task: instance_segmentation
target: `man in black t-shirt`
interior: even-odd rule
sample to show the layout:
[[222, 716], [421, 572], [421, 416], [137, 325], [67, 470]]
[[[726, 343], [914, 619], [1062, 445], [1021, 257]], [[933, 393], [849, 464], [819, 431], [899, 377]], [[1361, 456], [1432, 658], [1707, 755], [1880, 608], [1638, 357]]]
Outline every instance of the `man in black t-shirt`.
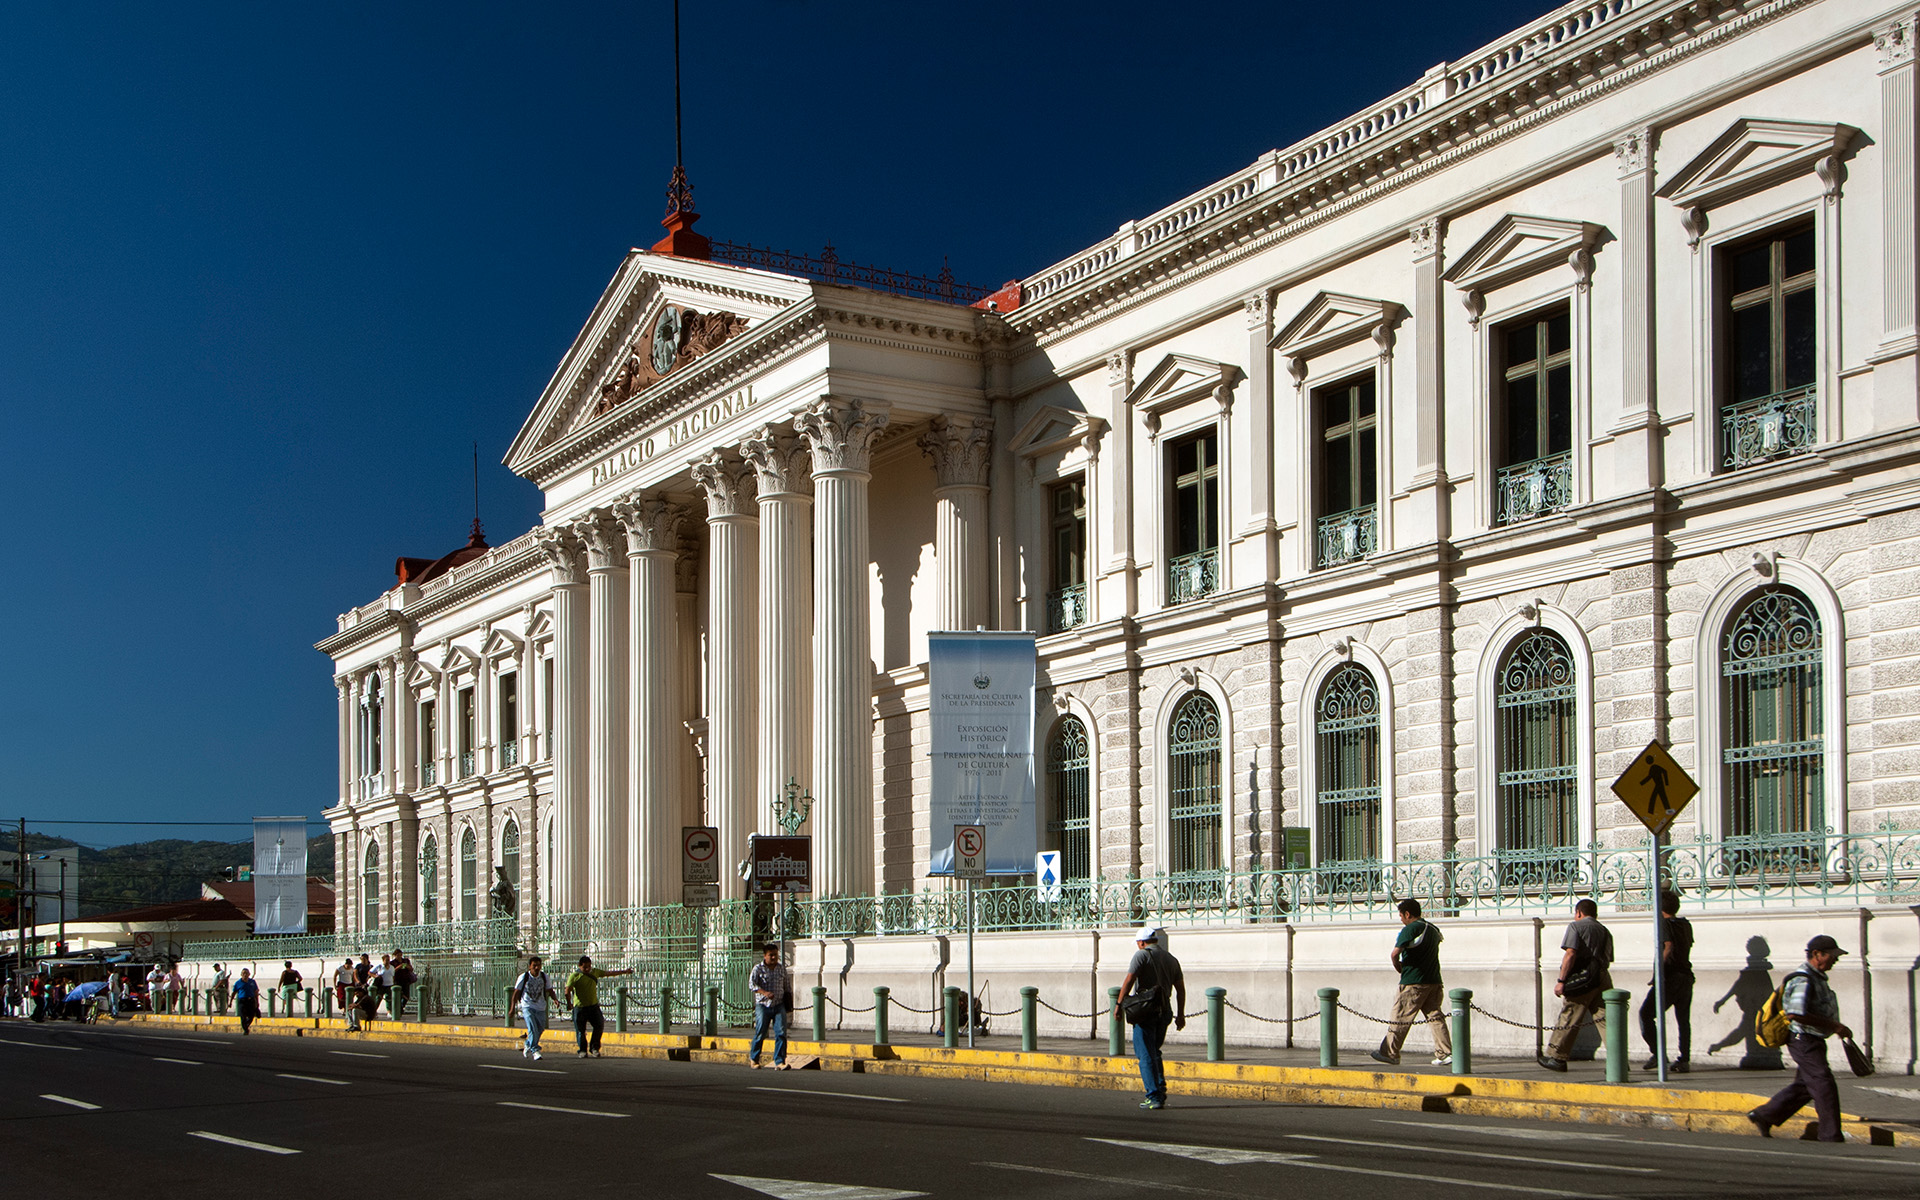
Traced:
[[1575, 904], [1575, 920], [1567, 926], [1561, 945], [1564, 952], [1553, 991], [1564, 1003], [1544, 1053], [1538, 1056], [1539, 1065], [1556, 1072], [1566, 1072], [1569, 1053], [1583, 1025], [1589, 1018], [1605, 1039], [1605, 1019], [1601, 995], [1612, 986], [1609, 968], [1614, 956], [1612, 933], [1597, 920], [1597, 905], [1592, 899], [1582, 899]]
[[1128, 998], [1136, 993], [1153, 999], [1144, 1011], [1128, 1018], [1134, 1025], [1133, 1040], [1146, 1094], [1140, 1108], [1154, 1110], [1163, 1108], [1168, 1100], [1162, 1048], [1169, 1024], [1184, 1029], [1186, 988], [1180, 962], [1162, 948], [1163, 931], [1156, 927], [1145, 927], [1136, 932], [1136, 949], [1116, 1000], [1115, 1017], [1123, 1015]]
[[[1673, 1073], [1690, 1072], [1690, 1009], [1694, 979], [1690, 959], [1694, 939], [1690, 921], [1678, 916], [1680, 900], [1676, 891], [1662, 890], [1660, 901], [1664, 932], [1661, 960], [1665, 1006], [1674, 1010], [1678, 1054], [1669, 1067]], [[1656, 1023], [1661, 1017], [1654, 1012], [1654, 993], [1651, 981], [1639, 1013], [1641, 1030], [1651, 1055], [1658, 1055]], [[1658, 1069], [1657, 1057], [1649, 1057], [1643, 1067], [1647, 1070]]]

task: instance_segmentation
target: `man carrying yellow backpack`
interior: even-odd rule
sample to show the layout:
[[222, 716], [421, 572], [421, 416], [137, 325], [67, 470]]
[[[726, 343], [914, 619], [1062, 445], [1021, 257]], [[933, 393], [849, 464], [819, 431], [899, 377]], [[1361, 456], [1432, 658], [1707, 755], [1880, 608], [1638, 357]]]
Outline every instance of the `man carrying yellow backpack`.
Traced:
[[[1842, 1142], [1837, 1086], [1829, 1066], [1826, 1037], [1837, 1034], [1844, 1039], [1852, 1036], [1850, 1029], [1839, 1021], [1839, 1006], [1826, 974], [1845, 952], [1830, 935], [1815, 936], [1807, 945], [1807, 965], [1789, 973], [1781, 983], [1779, 1010], [1788, 1020], [1787, 1048], [1797, 1067], [1796, 1078], [1767, 1102], [1746, 1114], [1763, 1137], [1770, 1137], [1772, 1129], [1786, 1122], [1811, 1099], [1816, 1111], [1818, 1141]], [[1768, 1045], [1768, 1021], [1771, 998], [1756, 1017], [1756, 1036]]]

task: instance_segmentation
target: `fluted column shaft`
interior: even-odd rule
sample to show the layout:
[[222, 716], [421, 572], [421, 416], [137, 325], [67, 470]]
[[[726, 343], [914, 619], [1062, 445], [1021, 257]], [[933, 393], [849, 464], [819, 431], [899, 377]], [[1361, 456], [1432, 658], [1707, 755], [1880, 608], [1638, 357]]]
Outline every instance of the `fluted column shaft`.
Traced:
[[918, 443], [934, 462], [936, 473], [936, 557], [939, 573], [938, 629], [971, 630], [987, 625], [990, 569], [988, 554], [988, 479], [993, 449], [991, 417], [936, 416]]
[[679, 509], [660, 498], [640, 498], [614, 506], [627, 532], [631, 584], [632, 671], [629, 704], [632, 745], [629, 812], [628, 903], [636, 905], [664, 903], [679, 900], [678, 846], [681, 803], [679, 788], [681, 738], [685, 737], [679, 707], [675, 566]]
[[[553, 704], [554, 753], [553, 780], [555, 834], [554, 861], [548, 864], [555, 912], [574, 912], [586, 909], [587, 845], [587, 669], [589, 596], [579, 539], [569, 530], [548, 527], [539, 531], [539, 541], [552, 566], [555, 678]], [[458, 847], [449, 828], [444, 846], [448, 867], [447, 905], [449, 914], [458, 913]]]
[[350, 803], [352, 798], [354, 717], [354, 700], [351, 676], [336, 677], [336, 686], [338, 697], [338, 750], [339, 802], [343, 805]]
[[774, 802], [782, 796], [789, 779], [811, 791], [813, 579], [810, 454], [801, 438], [767, 427], [742, 443], [741, 452], [755, 468], [760, 519], [758, 533], [759, 628], [757, 662], [758, 747], [755, 832], [776, 832]]
[[825, 396], [795, 422], [812, 449], [817, 509], [814, 584], [814, 837], [816, 893], [829, 897], [871, 895], [875, 879], [872, 776], [873, 755], [869, 498], [871, 445], [888, 420], [888, 404]]
[[758, 707], [755, 659], [757, 643], [759, 523], [753, 466], [739, 459], [716, 452], [694, 466], [693, 477], [706, 494], [708, 529], [708, 597], [707, 816], [719, 830], [722, 862], [730, 864], [745, 854], [747, 837], [756, 830]]
[[578, 528], [587, 550], [591, 616], [588, 666], [590, 719], [588, 771], [588, 906], [594, 909], [622, 908], [628, 904], [627, 821], [628, 725], [624, 702], [629, 672], [629, 582], [624, 530], [607, 515], [599, 515], [583, 520]]

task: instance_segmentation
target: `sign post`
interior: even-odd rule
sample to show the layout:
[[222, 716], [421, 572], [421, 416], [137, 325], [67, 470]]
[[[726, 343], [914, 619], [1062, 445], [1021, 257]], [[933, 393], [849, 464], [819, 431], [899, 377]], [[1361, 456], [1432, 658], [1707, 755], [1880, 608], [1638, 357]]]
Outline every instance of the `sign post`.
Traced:
[[1698, 791], [1698, 786], [1658, 740], [1650, 742], [1612, 785], [1613, 792], [1650, 831], [1649, 891], [1653, 910], [1653, 1003], [1656, 1016], [1655, 1053], [1659, 1082], [1667, 1083], [1669, 1074], [1666, 1039], [1664, 962], [1665, 924], [1661, 901], [1662, 837]]
[[986, 876], [987, 831], [983, 825], [954, 825], [954, 876], [965, 880], [967, 920], [967, 993], [964, 1008], [968, 1048], [974, 1048], [975, 1026], [973, 1011], [975, 992], [975, 955], [974, 944], [975, 922], [975, 884]]

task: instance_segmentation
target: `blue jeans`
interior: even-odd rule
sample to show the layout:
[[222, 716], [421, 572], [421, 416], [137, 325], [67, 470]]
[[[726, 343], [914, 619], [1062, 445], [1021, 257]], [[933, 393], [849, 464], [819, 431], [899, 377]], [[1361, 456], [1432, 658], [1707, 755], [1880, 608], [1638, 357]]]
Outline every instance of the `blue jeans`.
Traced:
[[776, 1065], [782, 1064], [786, 1061], [788, 1015], [783, 1005], [755, 1005], [754, 1031], [750, 1047], [749, 1058], [751, 1062], [759, 1062], [767, 1028], [771, 1025], [775, 1038], [774, 1057]]
[[548, 1013], [546, 1009], [522, 1005], [522, 1011], [528, 1049], [536, 1052], [540, 1050], [540, 1039], [548, 1027]]
[[1166, 1101], [1167, 1091], [1162, 1048], [1170, 1021], [1165, 1018], [1137, 1024], [1133, 1026], [1133, 1043], [1139, 1063], [1147, 1100], [1162, 1104]]

